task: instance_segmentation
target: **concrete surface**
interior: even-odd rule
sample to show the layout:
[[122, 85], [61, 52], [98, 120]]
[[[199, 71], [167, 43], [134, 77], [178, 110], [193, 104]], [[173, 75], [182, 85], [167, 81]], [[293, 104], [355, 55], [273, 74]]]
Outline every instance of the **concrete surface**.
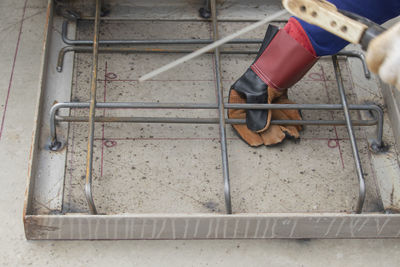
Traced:
[[0, 213], [2, 219], [0, 223], [0, 265], [5, 266], [111, 266], [158, 266], [162, 265], [177, 266], [346, 266], [397, 266], [400, 259], [399, 246], [400, 240], [323, 240], [301, 241], [272, 240], [222, 241], [124, 241], [96, 242], [27, 242], [24, 237], [22, 219], [23, 198], [26, 184], [27, 168], [33, 125], [34, 108], [38, 85], [39, 69], [46, 1], [42, 0], [2, 0], [0, 4], [1, 25], [0, 30], [1, 43], [0, 80], [1, 119], [0, 138], [0, 163], [1, 175], [0, 184], [1, 196]]
[[[94, 165], [94, 197], [100, 213], [110, 214], [131, 213], [193, 213], [224, 212], [219, 135], [217, 125], [139, 124], [106, 123], [96, 125]], [[277, 147], [253, 149], [242, 142], [228, 125], [227, 130], [233, 213], [294, 212], [348, 212], [355, 209], [358, 190], [358, 182], [354, 167], [351, 149], [345, 127], [321, 126], [305, 127], [301, 134], [302, 140], [296, 143], [288, 141]], [[128, 101], [161, 102], [216, 103], [214, 71], [212, 55], [201, 56], [141, 84], [136, 81], [140, 75], [178, 58], [181, 54], [99, 54], [98, 102], [121, 102]], [[210, 38], [210, 28], [207, 22], [111, 22], [102, 23], [101, 37], [105, 39], [132, 38], [203, 38]], [[87, 205], [83, 191], [87, 138], [87, 123], [73, 123], [69, 129], [68, 140], [63, 212], [87, 212]], [[330, 57], [320, 60], [290, 92], [291, 98], [301, 103], [340, 103]], [[367, 195], [364, 212], [382, 211], [382, 205], [378, 195], [376, 177], [371, 169], [370, 154], [366, 140], [365, 127], [355, 127], [366, 180]], [[89, 101], [91, 55], [79, 53], [75, 56], [72, 98], [77, 101]], [[108, 110], [97, 111], [106, 116], [116, 116], [217, 117], [217, 110]], [[230, 87], [252, 61], [255, 55], [223, 55], [221, 70], [226, 97]], [[346, 61], [341, 59], [342, 76], [350, 104], [355, 102], [355, 93], [350, 81], [350, 75]], [[303, 111], [304, 117], [311, 120], [341, 118], [337, 112]], [[80, 22], [78, 26], [77, 39], [89, 39], [93, 30], [89, 22]], [[225, 23], [219, 32], [224, 35], [250, 23]], [[50, 208], [44, 208], [45, 201], [36, 206], [35, 214], [47, 214], [55, 211]], [[264, 34], [265, 26], [249, 34], [247, 38], [257, 39]], [[87, 115], [87, 110], [72, 110], [73, 115]], [[358, 112], [352, 112], [353, 118], [359, 116]]]
[[[110, 214], [131, 213], [221, 213], [224, 209], [222, 190], [221, 163], [218, 141], [218, 128], [214, 125], [193, 125], [137, 123], [133, 124], [106, 123], [97, 125], [95, 130], [94, 169], [94, 197], [100, 213]], [[347, 212], [355, 209], [358, 187], [352, 156], [345, 127], [306, 127], [302, 134], [302, 141], [295, 143], [289, 141], [277, 147], [253, 149], [244, 144], [228, 125], [227, 130], [233, 205], [233, 213], [284, 212]], [[175, 69], [142, 84], [137, 82], [138, 76], [182, 56], [178, 54], [107, 54], [100, 53], [99, 58], [99, 71], [97, 101], [120, 102], [126, 101], [212, 103], [216, 102], [212, 55], [204, 55], [179, 66]], [[42, 134], [39, 154], [45, 157], [37, 174], [33, 204], [33, 214], [75, 213], [87, 212], [87, 204], [83, 193], [87, 131], [87, 123], [71, 123], [69, 129], [64, 122], [57, 126], [61, 141], [67, 140], [67, 149], [55, 154], [45, 149], [48, 140], [47, 117], [41, 125]], [[101, 25], [101, 39], [146, 38], [210, 38], [212, 33], [208, 22], [145, 21], [112, 21], [111, 17], [121, 15], [118, 6], [113, 6], [112, 14]], [[44, 115], [54, 102], [70, 101], [70, 97], [75, 101], [89, 101], [91, 54], [77, 53], [74, 58], [71, 52], [66, 59], [75, 58], [74, 65], [64, 66], [62, 73], [53, 74], [55, 58], [50, 57], [48, 81], [52, 83], [45, 92]], [[301, 103], [339, 103], [337, 88], [330, 57], [320, 60], [290, 92], [291, 98]], [[367, 147], [367, 129], [372, 127], [355, 127], [367, 185], [365, 212], [382, 211], [382, 205], [377, 188], [377, 178], [372, 168], [371, 154]], [[216, 110], [108, 110], [98, 110], [97, 114], [108, 116], [147, 116], [216, 117]], [[242, 74], [253, 59], [255, 55], [222, 55], [222, 78], [226, 98], [230, 85]], [[343, 57], [340, 63], [349, 103], [357, 103], [357, 88], [352, 85], [350, 69]], [[303, 111], [303, 116], [308, 119], [322, 119], [341, 118], [340, 112]], [[90, 39], [93, 30], [91, 22], [79, 21], [76, 39]], [[55, 17], [50, 51], [59, 51], [59, 35], [62, 19]], [[224, 35], [246, 26], [248, 22], [223, 22], [219, 33]], [[60, 89], [59, 80], [66, 81], [73, 69], [72, 88]], [[265, 27], [261, 27], [255, 31], [247, 34], [246, 38], [259, 38], [265, 33]], [[67, 151], [67, 160], [60, 160], [60, 164], [48, 169], [49, 163]], [[63, 173], [44, 175], [49, 169], [63, 169], [66, 164], [65, 183]], [[73, 110], [71, 114], [87, 116], [87, 110]], [[179, 19], [187, 12], [177, 9], [173, 14]], [[164, 15], [155, 11], [149, 18], [162, 19]], [[231, 13], [235, 7], [225, 8], [220, 9]], [[137, 12], [143, 9], [142, 5], [135, 3]], [[353, 118], [360, 117], [359, 112], [352, 112]], [[63, 205], [57, 203], [63, 196]], [[187, 6], [185, 1], [180, 1], [182, 6]], [[70, 38], [76, 38], [71, 30]], [[370, 90], [376, 91], [376, 86]]]

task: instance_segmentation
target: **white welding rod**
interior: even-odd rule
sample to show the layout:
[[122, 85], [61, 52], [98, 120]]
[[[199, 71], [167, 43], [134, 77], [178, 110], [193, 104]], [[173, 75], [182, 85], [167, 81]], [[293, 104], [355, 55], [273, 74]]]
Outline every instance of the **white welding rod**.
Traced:
[[148, 73], [144, 75], [139, 78], [139, 82], [143, 82], [170, 69], [175, 67], [185, 62], [201, 55], [222, 45], [242, 35], [255, 29], [284, 15], [288, 13], [285, 9], [277, 12], [272, 15], [265, 18], [242, 29], [234, 33], [212, 43], [185, 56], [182, 57], [170, 63]]

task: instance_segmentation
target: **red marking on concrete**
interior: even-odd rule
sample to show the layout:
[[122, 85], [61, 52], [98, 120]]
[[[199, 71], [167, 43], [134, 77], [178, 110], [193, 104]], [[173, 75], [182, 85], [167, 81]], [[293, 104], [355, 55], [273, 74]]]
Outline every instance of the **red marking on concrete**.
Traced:
[[[336, 126], [332, 126], [334, 127], [335, 136], [336, 134], [337, 145], [339, 152], [340, 158], [342, 165], [343, 170], [344, 168], [344, 161], [340, 145], [340, 143], [337, 131]], [[324, 86], [330, 103], [330, 98], [328, 90], [326, 81], [326, 77], [323, 66], [321, 64], [320, 68], [321, 70], [324, 83]], [[332, 119], [334, 119], [332, 110], [330, 112]]]
[[318, 73], [312, 72], [314, 73], [309, 73], [308, 76], [309, 77], [311, 81], [324, 81], [324, 79], [323, 75], [320, 74], [322, 73]]
[[[73, 122], [71, 126], [69, 129], [70, 133], [72, 133], [71, 142], [71, 148], [69, 164], [69, 172], [70, 176], [68, 180], [69, 186], [69, 188], [72, 188], [73, 180], [73, 173], [74, 167], [73, 169], [75, 146], [75, 125]], [[78, 78], [79, 68], [79, 64], [76, 65], [75, 74], [75, 89], [74, 87], [75, 92], [77, 91], [78, 87], [78, 82], [77, 84]], [[71, 194], [68, 194], [67, 197], [67, 205], [63, 206], [69, 206], [72, 201], [72, 197]]]
[[[351, 90], [354, 90], [355, 86], [354, 79], [353, 81], [353, 76], [350, 68], [349, 67], [347, 61], [345, 65], [347, 71], [349, 74], [349, 81], [351, 85]], [[376, 96], [379, 97], [379, 95], [373, 93], [369, 90], [360, 86], [357, 86], [358, 88], [363, 89]], [[358, 118], [358, 119], [362, 119], [360, 110], [356, 113]], [[365, 138], [368, 138], [365, 131], [362, 132]], [[344, 79], [343, 82], [345, 82]]]
[[[339, 140], [335, 139], [329, 139], [328, 142], [328, 147], [331, 148], [335, 148], [339, 146]], [[334, 144], [331, 143], [334, 142]]]
[[21, 22], [21, 24], [19, 30], [18, 37], [16, 45], [11, 72], [7, 93], [5, 101], [0, 130], [0, 141], [3, 133], [5, 119], [8, 105], [9, 95], [10, 97], [11, 88], [13, 80], [14, 73], [17, 55], [18, 55], [19, 47], [22, 31], [23, 24], [28, 0], [25, 0]]
[[[107, 83], [109, 76], [114, 77], [114, 76], [117, 77], [117, 75], [113, 73], [108, 73], [107, 70], [107, 61], [105, 62], [104, 81], [104, 86], [103, 97], [103, 101], [106, 102], [106, 97]], [[103, 122], [102, 124], [102, 138], [101, 157], [101, 167], [100, 173], [101, 171], [101, 177], [103, 176], [104, 150], [105, 141], [104, 143], [105, 127]], [[103, 109], [103, 117], [105, 117], [105, 109]], [[114, 75], [109, 75], [109, 74], [113, 74]]]
[[103, 141], [103, 144], [108, 148], [115, 147], [117, 144], [117, 142], [113, 140], [107, 140]]
[[302, 137], [299, 139], [304, 140], [314, 140], [325, 141], [334, 140], [338, 140], [333, 138], [316, 137]]
[[[105, 80], [103, 81], [108, 81], [116, 79], [118, 77], [117, 74], [110, 72], [105, 74]], [[107, 61], [106, 64], [107, 66]]]

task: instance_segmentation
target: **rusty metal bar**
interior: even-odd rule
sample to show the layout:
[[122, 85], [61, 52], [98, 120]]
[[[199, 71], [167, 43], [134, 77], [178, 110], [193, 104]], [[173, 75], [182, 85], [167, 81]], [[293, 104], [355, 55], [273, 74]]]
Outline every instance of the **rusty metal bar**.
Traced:
[[91, 83], [90, 96], [89, 119], [89, 129], [87, 151], [86, 171], [85, 190], [85, 196], [87, 200], [89, 208], [91, 214], [97, 214], [97, 212], [93, 198], [92, 188], [93, 153], [94, 132], [95, 124], [96, 95], [97, 87], [97, 79], [98, 57], [98, 51], [99, 43], [98, 45], [99, 35], [100, 22], [101, 4], [101, 0], [96, 0], [95, 22], [94, 25], [93, 49], [92, 64], [92, 72]]

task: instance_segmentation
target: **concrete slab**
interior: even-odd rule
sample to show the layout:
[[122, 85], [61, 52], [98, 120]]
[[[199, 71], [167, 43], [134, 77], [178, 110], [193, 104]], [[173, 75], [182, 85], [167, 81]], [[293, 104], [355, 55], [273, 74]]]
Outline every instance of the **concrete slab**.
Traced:
[[[94, 184], [95, 200], [101, 213], [108, 214], [133, 213], [185, 213], [224, 212], [223, 189], [217, 127], [212, 125], [140, 124], [105, 123], [97, 124], [94, 163]], [[307, 126], [302, 133], [302, 141], [295, 144], [289, 141], [277, 147], [253, 149], [246, 146], [228, 125], [227, 130], [234, 213], [297, 212], [351, 212], [355, 207], [358, 191], [358, 181], [355, 172], [351, 149], [346, 127], [323, 127]], [[136, 82], [139, 76], [181, 56], [176, 54], [100, 54], [97, 101], [102, 102], [137, 101], [168, 103], [175, 102], [216, 103], [212, 56], [205, 55], [188, 62], [143, 84]], [[63, 213], [87, 212], [87, 205], [83, 192], [87, 133], [87, 125], [83, 123], [73, 123], [69, 131]], [[111, 21], [103, 23], [102, 37], [107, 40], [120, 37], [143, 38], [147, 36], [160, 38], [208, 38], [210, 31], [206, 24], [195, 22], [176, 23], [154, 22], [147, 27], [136, 22], [123, 23]], [[301, 103], [340, 103], [331, 58], [322, 58], [290, 92], [290, 97]], [[355, 133], [358, 139], [368, 190], [365, 211], [374, 212], [384, 209], [376, 187], [378, 183], [372, 169], [366, 134], [361, 127], [355, 127]], [[79, 101], [89, 101], [89, 92], [91, 55], [77, 54], [75, 58], [75, 77], [73, 82], [72, 99]], [[216, 110], [111, 110], [98, 110], [104, 116], [145, 116], [216, 117]], [[231, 84], [241, 75], [253, 59], [254, 55], [223, 55], [222, 60], [222, 76], [226, 96]], [[341, 59], [340, 64], [349, 103], [357, 103], [347, 62]], [[304, 111], [304, 119], [344, 119], [340, 112]], [[92, 31], [88, 24], [81, 23], [77, 35], [79, 39], [89, 39]], [[249, 23], [224, 23], [220, 34], [227, 34]], [[260, 38], [263, 28], [248, 34], [246, 38]], [[74, 115], [87, 115], [87, 110], [73, 110]], [[353, 118], [360, 118], [359, 112], [350, 112]], [[191, 34], [196, 28], [196, 37]]]

